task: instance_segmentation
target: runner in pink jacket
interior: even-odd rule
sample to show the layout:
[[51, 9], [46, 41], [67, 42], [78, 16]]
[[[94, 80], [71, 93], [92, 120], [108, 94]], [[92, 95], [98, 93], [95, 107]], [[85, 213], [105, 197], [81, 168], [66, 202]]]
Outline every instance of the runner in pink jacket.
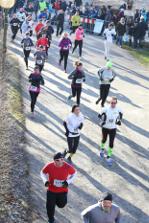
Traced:
[[78, 45], [79, 47], [79, 56], [81, 59], [82, 53], [83, 42], [84, 34], [84, 30], [81, 24], [77, 29], [75, 33], [75, 38], [74, 47], [72, 51], [72, 54], [74, 52], [77, 47]]

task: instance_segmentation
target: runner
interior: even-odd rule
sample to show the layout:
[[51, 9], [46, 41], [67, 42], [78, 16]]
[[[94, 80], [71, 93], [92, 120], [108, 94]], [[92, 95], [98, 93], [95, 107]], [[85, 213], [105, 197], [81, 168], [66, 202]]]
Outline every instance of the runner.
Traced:
[[60, 66], [62, 61], [64, 58], [64, 68], [66, 74], [67, 63], [69, 52], [70, 47], [71, 49], [72, 43], [70, 39], [69, 39], [67, 31], [66, 33], [65, 31], [62, 35], [62, 36], [59, 43], [60, 51], [60, 55], [59, 64]]
[[111, 23], [107, 26], [109, 27], [105, 29], [103, 35], [104, 33], [105, 42], [104, 40], [105, 54], [105, 58], [106, 60], [110, 59], [110, 51], [112, 47], [113, 43], [113, 39], [116, 34], [114, 27], [114, 25], [115, 24]]
[[45, 51], [48, 57], [48, 53], [49, 43], [48, 38], [46, 38], [46, 34], [44, 33], [43, 33], [41, 38], [38, 39], [36, 45], [38, 47], [43, 46]]
[[64, 155], [59, 152], [54, 155], [54, 162], [49, 163], [42, 169], [40, 174], [46, 188], [47, 187], [48, 187], [47, 194], [47, 203], [46, 201], [47, 214], [49, 219], [48, 223], [53, 223], [55, 222], [54, 217], [55, 211], [55, 207], [58, 206], [59, 208], [63, 208], [65, 207], [67, 203], [67, 199], [68, 189], [69, 184], [71, 184], [74, 179], [76, 175], [76, 170], [71, 166], [68, 163], [64, 162], [63, 156]]
[[31, 47], [34, 46], [34, 45], [31, 38], [30, 39], [30, 35], [27, 31], [26, 36], [26, 37], [22, 39], [21, 44], [22, 48], [23, 46], [24, 59], [26, 66], [27, 71], [28, 69], [28, 61], [31, 50]]
[[108, 95], [109, 94], [110, 84], [114, 79], [116, 75], [117, 74], [113, 71], [112, 66], [112, 62], [108, 61], [106, 64], [106, 67], [103, 68], [98, 71], [99, 78], [100, 92], [100, 96], [96, 102], [97, 105], [100, 101], [101, 99], [101, 106], [104, 107], [105, 102]]
[[22, 34], [24, 37], [27, 32], [28, 32], [31, 37], [33, 33], [33, 28], [34, 22], [32, 21], [32, 17], [30, 16], [29, 15], [23, 23], [21, 28], [22, 32]]
[[110, 106], [103, 108], [101, 114], [98, 115], [98, 116], [100, 120], [100, 124], [102, 128], [102, 139], [100, 147], [100, 157], [103, 158], [104, 158], [105, 154], [105, 144], [107, 140], [107, 136], [109, 135], [109, 142], [108, 153], [106, 159], [109, 166], [113, 165], [112, 164], [112, 160], [111, 158], [113, 151], [114, 141], [116, 134], [117, 125], [121, 125], [121, 121], [123, 116], [121, 109], [120, 110], [117, 106], [117, 98], [113, 96], [110, 102]]
[[37, 99], [38, 96], [40, 92], [40, 85], [44, 85], [44, 81], [43, 77], [42, 77], [40, 72], [39, 67], [35, 67], [34, 72], [30, 74], [29, 79], [29, 81], [31, 84], [29, 88], [29, 91], [31, 99], [31, 109], [32, 117], [34, 117], [34, 109]]
[[39, 67], [41, 73], [42, 69], [43, 71], [45, 61], [47, 56], [43, 46], [40, 46], [37, 50], [35, 54], [34, 55], [36, 60], [35, 65]]
[[110, 193], [106, 192], [102, 194], [98, 203], [91, 206], [86, 209], [81, 213], [83, 220], [84, 223], [120, 223], [120, 208], [116, 205], [112, 203], [112, 194]]
[[66, 132], [65, 134], [67, 138], [68, 147], [69, 148], [64, 151], [64, 156], [66, 156], [68, 152], [70, 154], [68, 158], [67, 158], [70, 163], [72, 157], [76, 152], [79, 145], [80, 137], [80, 131], [83, 127], [84, 119], [84, 117], [80, 111], [80, 107], [77, 105], [73, 105], [72, 110], [72, 111], [68, 116], [64, 122], [64, 124], [63, 122]]
[[40, 32], [41, 30], [44, 26], [43, 22], [42, 24], [42, 19], [40, 19], [35, 28], [35, 31], [37, 39], [41, 38], [40, 37]]
[[72, 96], [71, 94], [68, 98], [69, 101], [72, 97], [75, 97], [76, 95], [76, 101], [79, 106], [80, 104], [80, 100], [82, 89], [82, 83], [85, 82], [85, 74], [83, 70], [83, 64], [81, 62], [77, 61], [75, 63], [76, 68], [75, 69], [68, 77], [68, 79], [72, 80], [71, 86], [72, 92]]
[[52, 40], [52, 36], [54, 32], [54, 28], [52, 26], [50, 21], [48, 20], [47, 19], [45, 26], [44, 28], [43, 26], [43, 32], [47, 33], [46, 34], [46, 38], [48, 38], [48, 42], [49, 46], [50, 47]]
[[15, 38], [20, 27], [20, 21], [17, 17], [16, 14], [13, 14], [13, 17], [10, 21], [11, 28], [12, 34], [13, 34], [11, 38], [12, 42], [13, 42]]
[[59, 14], [58, 14], [56, 19], [57, 23], [57, 27], [56, 36], [61, 35], [63, 31], [64, 27], [64, 11], [63, 10], [59, 10]]
[[70, 35], [73, 33], [75, 33], [76, 29], [79, 27], [81, 19], [79, 13], [79, 11], [76, 11], [75, 15], [72, 16], [71, 21], [71, 26], [72, 32], [71, 30]]
[[83, 42], [84, 34], [84, 30], [82, 26], [81, 24], [76, 30], [75, 33], [75, 38], [74, 47], [72, 51], [72, 55], [77, 47], [78, 45], [79, 47], [79, 56], [81, 60], [82, 52]]
[[19, 19], [20, 23], [20, 31], [22, 34], [21, 26], [22, 28], [22, 25], [26, 18], [26, 15], [24, 11], [24, 8], [20, 8], [20, 9], [17, 13], [17, 18]]

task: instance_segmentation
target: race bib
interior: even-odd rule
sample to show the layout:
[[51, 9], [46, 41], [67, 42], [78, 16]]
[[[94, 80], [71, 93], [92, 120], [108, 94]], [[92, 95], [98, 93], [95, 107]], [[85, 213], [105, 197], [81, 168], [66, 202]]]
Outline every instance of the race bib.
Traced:
[[25, 47], [25, 50], [29, 51], [30, 49], [31, 51], [31, 47]]
[[43, 61], [42, 60], [38, 60], [35, 62], [39, 65], [43, 64]]
[[62, 182], [63, 184], [64, 180], [59, 180], [55, 179], [53, 185], [57, 187], [62, 187]]
[[67, 50], [69, 47], [67, 46], [62, 48], [65, 49], [63, 50]]
[[17, 23], [13, 23], [13, 26], [18, 26], [18, 24]]
[[113, 123], [114, 121], [114, 119], [109, 119], [109, 123]]
[[36, 92], [38, 92], [38, 87], [32, 85], [29, 87], [29, 91]]
[[76, 79], [76, 83], [79, 84], [83, 83], [83, 79]]

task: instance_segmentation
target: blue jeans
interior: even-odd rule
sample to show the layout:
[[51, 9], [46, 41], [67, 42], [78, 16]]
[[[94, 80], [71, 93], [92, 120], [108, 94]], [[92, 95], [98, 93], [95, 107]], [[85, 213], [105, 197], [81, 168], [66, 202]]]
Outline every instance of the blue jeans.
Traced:
[[117, 44], [121, 46], [122, 46], [122, 44], [123, 36], [118, 35], [117, 40]]

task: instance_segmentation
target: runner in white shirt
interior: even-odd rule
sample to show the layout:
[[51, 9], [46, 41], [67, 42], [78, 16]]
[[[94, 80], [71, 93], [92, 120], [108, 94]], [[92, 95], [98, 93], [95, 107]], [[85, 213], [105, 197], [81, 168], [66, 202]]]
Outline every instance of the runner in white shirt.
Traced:
[[105, 42], [104, 40], [105, 54], [105, 58], [106, 60], [110, 59], [110, 51], [112, 47], [113, 43], [113, 38], [116, 34], [115, 30], [114, 25], [115, 24], [111, 23], [107, 26], [109, 27], [105, 29], [103, 35], [104, 33]]
[[104, 158], [105, 154], [105, 144], [107, 140], [107, 136], [109, 135], [109, 144], [107, 157], [107, 161], [110, 166], [112, 165], [112, 161], [111, 157], [113, 152], [114, 141], [116, 134], [117, 125], [121, 125], [122, 116], [123, 116], [121, 109], [116, 106], [117, 104], [117, 98], [113, 96], [110, 102], [110, 106], [108, 107], [103, 108], [101, 113], [98, 117], [100, 118], [100, 124], [102, 127], [102, 139], [100, 147], [100, 157], [103, 158]]
[[72, 108], [72, 112], [71, 112], [63, 123], [66, 131], [65, 136], [66, 134], [68, 146], [68, 150], [66, 150], [64, 151], [64, 155], [65, 157], [67, 153], [70, 153], [69, 157], [67, 158], [70, 163], [71, 161], [71, 159], [74, 154], [75, 154], [79, 144], [80, 136], [80, 130], [82, 129], [84, 120], [84, 117], [80, 111], [80, 107], [78, 105], [74, 105]]

